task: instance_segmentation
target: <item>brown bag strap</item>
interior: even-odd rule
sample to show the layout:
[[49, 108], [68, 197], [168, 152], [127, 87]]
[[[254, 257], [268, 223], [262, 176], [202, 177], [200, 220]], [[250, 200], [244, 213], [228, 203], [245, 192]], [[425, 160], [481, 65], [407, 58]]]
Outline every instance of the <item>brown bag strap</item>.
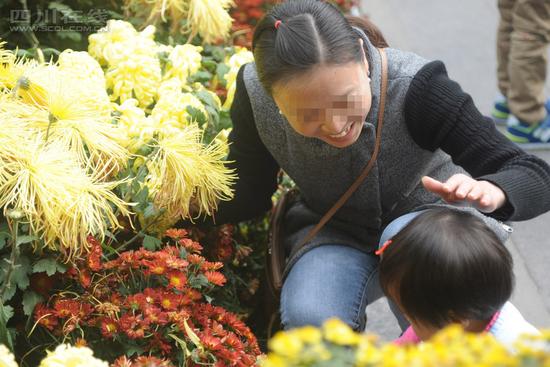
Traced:
[[[377, 125], [375, 145], [371, 158], [361, 174], [349, 188], [321, 219], [317, 225], [313, 228], [303, 240], [298, 247], [299, 248], [308, 243], [345, 203], [357, 189], [366, 178], [370, 172], [376, 161], [379, 153], [385, 106], [387, 87], [387, 73], [388, 75], [387, 57], [384, 48], [380, 48], [378, 49], [381, 61], [382, 69], [381, 78], [380, 99], [377, 120]], [[296, 248], [294, 252], [298, 249]]]

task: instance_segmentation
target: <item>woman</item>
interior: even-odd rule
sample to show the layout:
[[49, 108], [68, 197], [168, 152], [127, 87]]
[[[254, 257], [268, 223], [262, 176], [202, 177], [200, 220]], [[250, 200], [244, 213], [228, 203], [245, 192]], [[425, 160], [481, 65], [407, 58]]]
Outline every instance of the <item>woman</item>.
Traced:
[[291, 251], [362, 172], [373, 151], [380, 96], [381, 63], [377, 48], [388, 46], [376, 28], [364, 20], [346, 19], [337, 9], [325, 2], [313, 0], [291, 0], [274, 7], [257, 26], [253, 41], [254, 63], [243, 66], [238, 74], [236, 95], [231, 111], [234, 127], [230, 137], [229, 160], [239, 176], [233, 200], [221, 204], [214, 220], [219, 223], [249, 219], [270, 210], [278, 170], [282, 168], [295, 182], [301, 193], [301, 200], [288, 211], [284, 221], [288, 231], [286, 241], [290, 255], [281, 297], [281, 319], [286, 329], [307, 324], [318, 325], [328, 318], [337, 316], [358, 331], [366, 324], [365, 307], [381, 295], [376, 274], [378, 259], [374, 254], [380, 240], [393, 236], [419, 210], [454, 204], [468, 204], [468, 210], [483, 219], [504, 241], [508, 234], [501, 220], [523, 220], [532, 218], [550, 209], [550, 167], [543, 161], [522, 151], [499, 133], [491, 121], [483, 117], [460, 86], [448, 78], [443, 62], [430, 62], [414, 54], [388, 48], [388, 84], [380, 153], [371, 173], [349, 200], [307, 246]]

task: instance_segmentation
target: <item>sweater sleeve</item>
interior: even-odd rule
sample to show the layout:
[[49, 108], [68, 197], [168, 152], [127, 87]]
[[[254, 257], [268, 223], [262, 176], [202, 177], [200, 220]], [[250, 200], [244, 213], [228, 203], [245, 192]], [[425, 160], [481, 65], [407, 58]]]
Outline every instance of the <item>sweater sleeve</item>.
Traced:
[[501, 220], [527, 220], [550, 210], [550, 168], [546, 162], [536, 156], [528, 154], [499, 132], [490, 118], [484, 117], [475, 106], [470, 96], [462, 90], [459, 84], [448, 78], [444, 64], [438, 60], [425, 65], [413, 78], [406, 96], [404, 112], [408, 129], [415, 142], [423, 148], [432, 151], [440, 149], [449, 154], [455, 164], [461, 166], [477, 180], [486, 180], [500, 187], [506, 193], [507, 201], [504, 206], [489, 215]]
[[218, 209], [211, 221], [217, 224], [247, 220], [258, 216], [271, 209], [272, 205], [271, 197], [277, 187], [277, 175], [280, 168], [261, 140], [256, 127], [249, 97], [244, 82], [244, 65], [238, 72], [235, 96], [230, 112], [233, 126], [228, 138], [229, 148], [228, 167], [234, 169], [238, 178], [233, 187], [235, 196], [231, 201], [220, 202]]

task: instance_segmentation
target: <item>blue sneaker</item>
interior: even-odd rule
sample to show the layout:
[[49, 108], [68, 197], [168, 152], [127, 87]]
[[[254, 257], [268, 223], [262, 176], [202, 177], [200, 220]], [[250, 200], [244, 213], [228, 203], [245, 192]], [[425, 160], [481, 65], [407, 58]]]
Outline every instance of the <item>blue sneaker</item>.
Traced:
[[[500, 93], [495, 99], [493, 109], [491, 113], [491, 117], [496, 124], [500, 125], [504, 125], [508, 123], [508, 119], [512, 117], [511, 112], [508, 106], [507, 99]], [[545, 105], [546, 110], [550, 115], [550, 98], [546, 100]]]
[[511, 114], [507, 126], [507, 130], [505, 134], [508, 139], [518, 144], [535, 143], [550, 143], [550, 113], [545, 119], [535, 124], [530, 124], [519, 120]]
[[502, 124], [502, 125], [506, 124], [508, 119], [510, 115], [510, 111], [506, 99], [503, 95], [499, 95], [495, 100], [492, 112], [491, 113], [491, 117], [496, 124]]

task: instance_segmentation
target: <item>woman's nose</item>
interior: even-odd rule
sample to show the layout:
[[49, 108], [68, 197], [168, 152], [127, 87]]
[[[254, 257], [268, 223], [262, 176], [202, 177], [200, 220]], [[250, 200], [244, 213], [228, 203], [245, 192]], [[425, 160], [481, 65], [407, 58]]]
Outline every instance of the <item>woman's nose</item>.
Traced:
[[346, 128], [347, 122], [347, 118], [344, 116], [333, 116], [331, 119], [323, 124], [321, 128], [324, 133], [331, 135], [335, 135], [340, 133]]

